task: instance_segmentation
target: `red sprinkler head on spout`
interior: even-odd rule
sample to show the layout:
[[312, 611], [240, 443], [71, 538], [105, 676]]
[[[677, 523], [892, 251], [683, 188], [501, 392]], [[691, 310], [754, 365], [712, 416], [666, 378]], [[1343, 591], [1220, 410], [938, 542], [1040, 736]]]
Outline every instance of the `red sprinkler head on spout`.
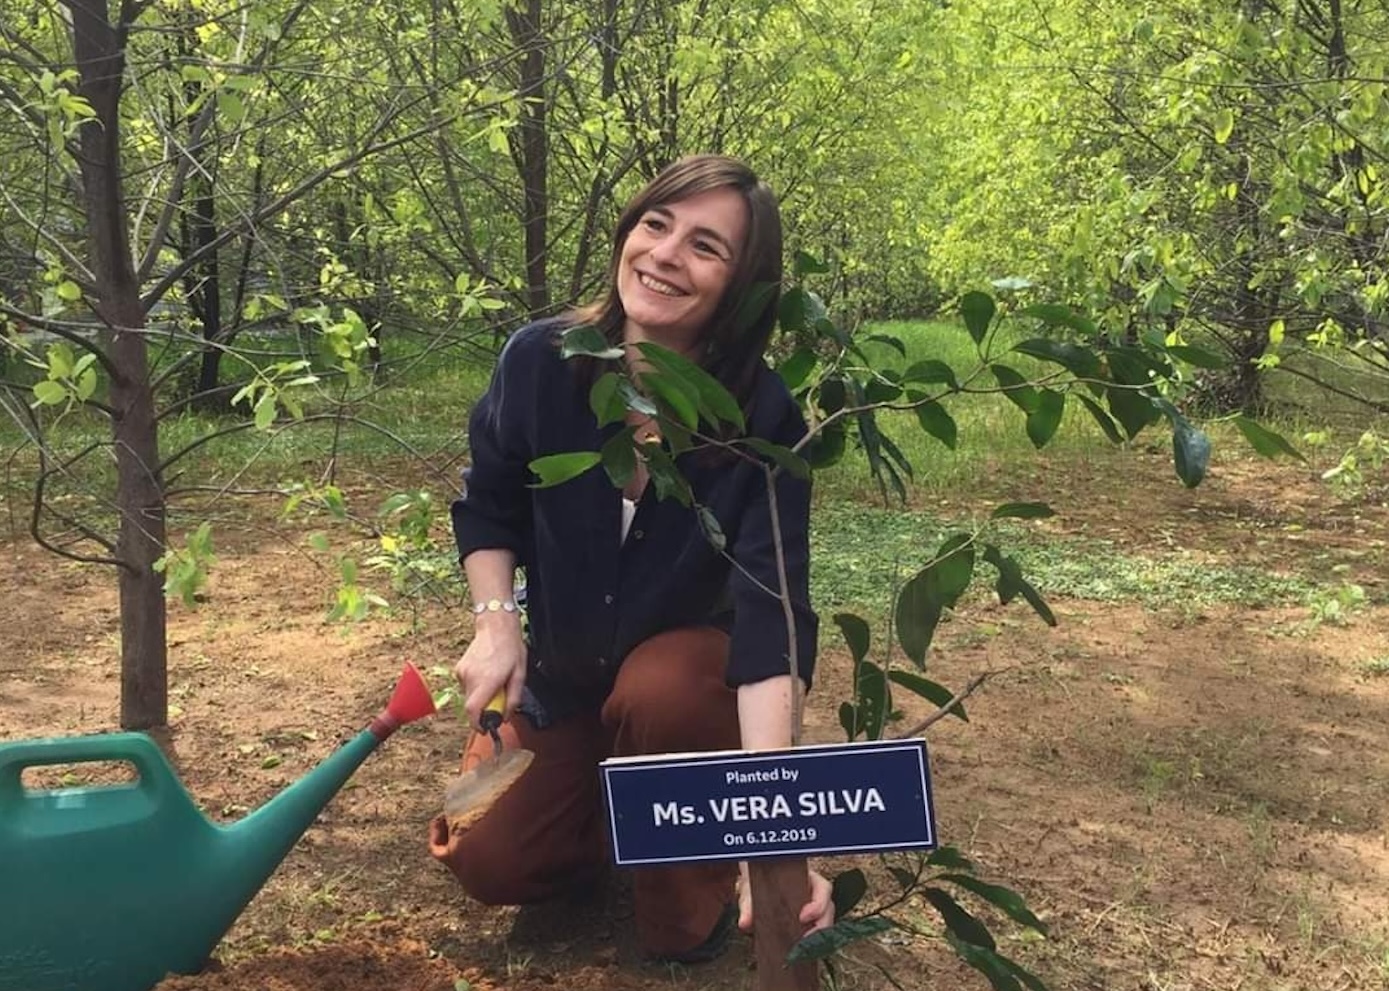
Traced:
[[411, 663], [406, 662], [389, 701], [384, 709], [371, 723], [369, 729], [379, 740], [384, 740], [401, 726], [433, 714], [438, 711], [428, 688], [418, 670]]

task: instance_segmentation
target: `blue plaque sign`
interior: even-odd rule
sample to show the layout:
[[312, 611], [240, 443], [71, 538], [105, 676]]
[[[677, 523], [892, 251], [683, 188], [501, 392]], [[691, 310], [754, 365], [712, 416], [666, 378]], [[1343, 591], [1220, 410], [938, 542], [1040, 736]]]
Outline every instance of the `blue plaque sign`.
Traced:
[[925, 743], [920, 739], [806, 746], [776, 751], [740, 751], [610, 759], [601, 764], [615, 862], [622, 866], [934, 848], [937, 844]]

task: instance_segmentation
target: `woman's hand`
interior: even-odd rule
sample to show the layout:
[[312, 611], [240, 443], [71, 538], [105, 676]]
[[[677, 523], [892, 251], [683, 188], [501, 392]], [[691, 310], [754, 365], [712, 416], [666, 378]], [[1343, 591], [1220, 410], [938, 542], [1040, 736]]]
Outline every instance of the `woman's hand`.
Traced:
[[[802, 936], [830, 927], [834, 922], [835, 912], [832, 900], [832, 884], [815, 870], [809, 870], [810, 898], [799, 914], [799, 921], [806, 927]], [[746, 862], [740, 865], [740, 877], [738, 886], [739, 900], [739, 928], [745, 932], [751, 932], [753, 928], [753, 901]]]
[[506, 711], [511, 711], [520, 703], [525, 679], [527, 651], [518, 614], [505, 612], [486, 612], [476, 617], [474, 638], [454, 667], [471, 725], [478, 726], [482, 711], [498, 691], [506, 691]]

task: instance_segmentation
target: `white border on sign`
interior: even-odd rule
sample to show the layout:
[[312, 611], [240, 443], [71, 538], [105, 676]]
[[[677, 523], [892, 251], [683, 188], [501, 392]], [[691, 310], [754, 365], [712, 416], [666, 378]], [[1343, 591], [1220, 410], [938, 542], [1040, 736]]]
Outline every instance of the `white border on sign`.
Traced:
[[929, 779], [925, 741], [919, 738], [912, 741], [879, 740], [856, 743], [818, 744], [775, 750], [733, 750], [700, 752], [688, 754], [626, 756], [610, 758], [600, 763], [604, 779], [608, 813], [612, 812], [611, 788], [608, 782], [612, 776], [627, 771], [646, 771], [693, 764], [713, 765], [766, 760], [803, 760], [843, 754], [853, 755], [871, 751], [891, 752], [909, 750], [915, 753], [925, 805], [924, 810], [927, 839], [913, 843], [883, 843], [825, 847], [779, 846], [735, 854], [710, 854], [686, 857], [658, 857], [625, 859], [621, 856], [615, 817], [609, 814], [611, 847], [615, 864], [621, 866], [691, 863], [706, 861], [751, 860], [780, 856], [816, 856], [935, 848], [938, 844], [932, 814], [933, 799]]

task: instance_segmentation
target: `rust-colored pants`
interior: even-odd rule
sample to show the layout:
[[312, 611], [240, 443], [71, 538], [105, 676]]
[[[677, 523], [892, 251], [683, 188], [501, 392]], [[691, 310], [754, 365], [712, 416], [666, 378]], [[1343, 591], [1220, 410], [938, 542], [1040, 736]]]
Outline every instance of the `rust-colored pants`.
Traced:
[[[724, 632], [704, 626], [659, 634], [637, 647], [624, 661], [601, 712], [567, 718], [539, 731], [523, 715], [507, 722], [501, 730], [505, 746], [524, 746], [536, 755], [529, 769], [470, 830], [452, 836], [441, 815], [430, 824], [430, 853], [450, 868], [469, 895], [487, 904], [522, 904], [540, 901], [593, 883], [607, 868], [606, 822], [597, 762], [608, 757], [738, 748], [740, 737], [735, 693], [724, 684], [729, 640]], [[689, 951], [708, 937], [734, 892], [737, 865], [725, 863], [635, 869], [633, 887], [638, 935], [645, 952], [660, 955]], [[463, 757], [465, 770], [492, 752], [490, 738], [475, 735]]]

